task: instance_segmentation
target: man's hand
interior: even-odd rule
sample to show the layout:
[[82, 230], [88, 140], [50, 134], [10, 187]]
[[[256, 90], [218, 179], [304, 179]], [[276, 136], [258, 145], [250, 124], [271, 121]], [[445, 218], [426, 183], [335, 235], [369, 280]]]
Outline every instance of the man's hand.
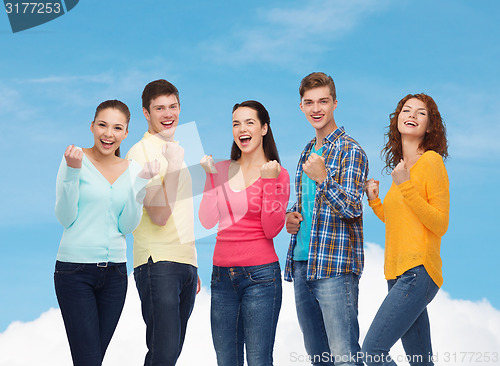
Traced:
[[299, 230], [301, 221], [303, 221], [302, 215], [298, 212], [290, 212], [286, 214], [286, 229], [289, 234], [297, 234]]
[[312, 153], [303, 165], [303, 170], [309, 178], [315, 181], [316, 183], [321, 184], [327, 177], [327, 173], [325, 165], [325, 161], [323, 157], [317, 154]]
[[173, 169], [178, 170], [181, 168], [184, 157], [184, 149], [179, 145], [177, 143], [168, 141], [165, 144], [162, 149], [162, 153], [168, 162], [169, 166], [167, 169], [169, 170]]

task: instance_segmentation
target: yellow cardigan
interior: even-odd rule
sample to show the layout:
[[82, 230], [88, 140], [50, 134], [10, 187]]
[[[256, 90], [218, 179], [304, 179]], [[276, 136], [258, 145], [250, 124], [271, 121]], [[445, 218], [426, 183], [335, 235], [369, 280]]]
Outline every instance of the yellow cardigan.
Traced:
[[441, 287], [443, 282], [440, 252], [441, 238], [447, 230], [449, 219], [449, 182], [445, 166], [442, 158], [438, 153], [429, 150], [423, 154], [410, 170], [410, 180], [397, 185], [393, 182], [383, 202], [378, 198], [368, 203], [378, 217], [386, 224], [385, 261], [384, 270], [386, 279], [394, 279], [406, 271], [419, 265], [424, 265], [426, 270], [437, 286]]

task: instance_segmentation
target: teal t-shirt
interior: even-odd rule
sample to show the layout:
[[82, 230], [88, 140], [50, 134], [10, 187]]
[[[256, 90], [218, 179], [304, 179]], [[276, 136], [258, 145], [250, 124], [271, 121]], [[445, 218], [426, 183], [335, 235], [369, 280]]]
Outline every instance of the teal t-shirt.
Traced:
[[[293, 260], [304, 261], [308, 261], [309, 245], [311, 234], [312, 222], [312, 218], [315, 200], [317, 186], [316, 182], [308, 177], [304, 172], [302, 175], [302, 181], [301, 188], [302, 192], [301, 205], [302, 209], [301, 213], [303, 218], [297, 236], [297, 240], [293, 255]], [[311, 154], [315, 153], [318, 155], [322, 155], [323, 146], [316, 151], [314, 145], [311, 150]]]

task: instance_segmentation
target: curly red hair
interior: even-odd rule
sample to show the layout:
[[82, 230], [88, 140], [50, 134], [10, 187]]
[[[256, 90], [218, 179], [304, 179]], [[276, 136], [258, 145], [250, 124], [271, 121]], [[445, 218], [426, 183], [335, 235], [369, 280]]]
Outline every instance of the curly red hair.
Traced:
[[403, 107], [408, 100], [414, 98], [423, 102], [426, 106], [428, 112], [429, 122], [429, 130], [425, 135], [423, 140], [419, 147], [423, 151], [433, 150], [441, 155], [445, 160], [448, 155], [448, 145], [446, 135], [446, 127], [435, 102], [431, 96], [421, 93], [419, 94], [408, 94], [398, 102], [395, 112], [390, 115], [390, 123], [388, 127], [388, 131], [385, 135], [387, 139], [386, 144], [382, 150], [382, 154], [386, 164], [384, 169], [387, 173], [391, 172], [403, 157], [402, 148], [402, 141], [400, 132], [398, 130], [398, 117]]

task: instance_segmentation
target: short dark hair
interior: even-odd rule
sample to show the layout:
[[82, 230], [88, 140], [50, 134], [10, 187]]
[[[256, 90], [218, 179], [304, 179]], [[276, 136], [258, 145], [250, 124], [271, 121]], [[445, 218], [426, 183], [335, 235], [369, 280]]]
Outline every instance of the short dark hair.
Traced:
[[[96, 109], [93, 122], [94, 123], [97, 116], [100, 112], [106, 109], [115, 109], [123, 113], [127, 120], [127, 124], [126, 128], [128, 129], [128, 125], [130, 120], [130, 112], [128, 106], [124, 103], [118, 100], [107, 100], [101, 103], [100, 103]], [[115, 152], [115, 156], [120, 157], [120, 148], [119, 146]]]
[[[233, 113], [239, 108], [244, 107], [251, 108], [257, 112], [257, 116], [260, 122], [261, 126], [267, 124], [268, 128], [267, 134], [263, 136], [263, 145], [264, 153], [266, 157], [269, 161], [275, 160], [280, 163], [280, 159], [270, 125], [270, 119], [268, 111], [266, 109], [259, 101], [250, 100], [235, 104], [233, 108]], [[233, 141], [231, 152], [230, 160], [238, 160], [241, 156], [241, 151], [237, 144]]]
[[142, 96], [142, 106], [149, 112], [150, 112], [149, 108], [152, 100], [160, 96], [165, 95], [175, 95], [179, 104], [180, 104], [179, 96], [179, 92], [177, 88], [171, 83], [163, 79], [159, 79], [151, 82], [146, 85], [143, 91]]
[[312, 89], [319, 87], [328, 86], [330, 90], [330, 94], [335, 102], [336, 98], [336, 90], [334, 82], [332, 77], [322, 72], [313, 72], [302, 79], [299, 89], [301, 100], [305, 92]]

